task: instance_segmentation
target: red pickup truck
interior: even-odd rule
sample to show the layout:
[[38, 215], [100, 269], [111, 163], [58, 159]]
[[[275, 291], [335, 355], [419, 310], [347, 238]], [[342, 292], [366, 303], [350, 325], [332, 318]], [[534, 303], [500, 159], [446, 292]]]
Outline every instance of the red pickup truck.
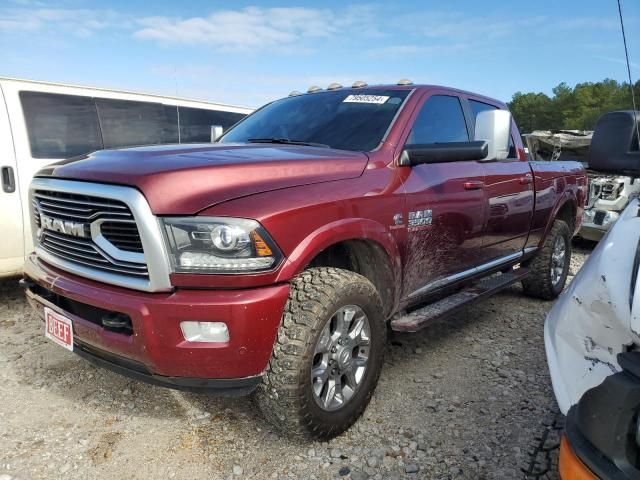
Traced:
[[101, 151], [54, 165], [40, 172], [32, 182], [30, 193], [35, 250], [26, 263], [23, 285], [30, 303], [44, 317], [46, 336], [94, 363], [144, 381], [194, 391], [240, 394], [254, 392], [267, 419], [283, 432], [318, 438], [331, 438], [353, 425], [370, 400], [382, 368], [387, 330], [418, 331], [431, 320], [520, 280], [526, 293], [550, 300], [562, 292], [569, 265], [572, 235], [578, 230], [587, 192], [585, 171], [578, 162], [527, 162], [516, 125], [502, 102], [467, 92], [435, 86], [402, 85], [339, 87], [290, 96], [266, 105], [236, 125], [213, 144], [151, 146]]

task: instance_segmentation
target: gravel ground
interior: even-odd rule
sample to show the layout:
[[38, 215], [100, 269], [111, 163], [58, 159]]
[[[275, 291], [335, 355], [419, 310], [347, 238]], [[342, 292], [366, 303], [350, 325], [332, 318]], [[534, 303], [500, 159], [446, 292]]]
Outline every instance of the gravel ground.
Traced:
[[[328, 443], [306, 443], [280, 438], [267, 427], [250, 398], [228, 399], [178, 392], [142, 384], [94, 367], [44, 338], [42, 323], [28, 307], [15, 279], [0, 283], [0, 480], [54, 478], [86, 479], [207, 478], [347, 478], [520, 479], [531, 461], [530, 452], [556, 411], [544, 354], [543, 321], [552, 303], [524, 297], [518, 285], [466, 309], [446, 321], [436, 321], [420, 334], [393, 335], [377, 392], [364, 416], [350, 431]], [[570, 274], [575, 273], [589, 253], [589, 246], [577, 245]]]

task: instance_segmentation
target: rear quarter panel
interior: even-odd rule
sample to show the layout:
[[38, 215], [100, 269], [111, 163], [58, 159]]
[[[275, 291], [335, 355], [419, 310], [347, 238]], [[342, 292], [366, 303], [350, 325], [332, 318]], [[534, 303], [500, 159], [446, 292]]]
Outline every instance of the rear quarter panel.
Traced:
[[576, 209], [576, 217], [574, 221], [574, 234], [579, 230], [587, 196], [587, 179], [585, 170], [579, 162], [564, 161], [558, 162], [532, 161], [530, 163], [534, 177], [534, 181], [536, 194], [535, 205], [530, 234], [527, 243], [527, 247], [537, 247], [541, 246], [559, 211], [568, 202], [574, 202]]

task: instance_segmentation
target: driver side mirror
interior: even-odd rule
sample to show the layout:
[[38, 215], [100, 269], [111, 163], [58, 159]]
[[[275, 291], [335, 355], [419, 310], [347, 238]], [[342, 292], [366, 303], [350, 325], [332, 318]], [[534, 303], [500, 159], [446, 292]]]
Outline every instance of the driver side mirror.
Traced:
[[620, 175], [640, 176], [640, 146], [638, 136], [640, 129], [640, 113], [629, 110], [605, 113], [597, 121], [588, 153], [588, 163], [589, 169], [605, 173]]
[[476, 120], [474, 141], [468, 142], [457, 142], [422, 144], [412, 144], [406, 145], [401, 155], [399, 165], [408, 166], [430, 163], [440, 163], [464, 161], [500, 161], [508, 158], [512, 119], [510, 111], [495, 109], [478, 113]]
[[475, 126], [475, 140], [479, 141], [483, 140], [487, 142], [488, 146], [487, 156], [482, 161], [500, 161], [508, 158], [512, 119], [510, 112], [506, 110], [497, 110], [491, 110], [483, 111], [477, 114]]
[[410, 166], [423, 164], [444, 163], [464, 161], [481, 160], [487, 156], [488, 146], [486, 141], [476, 141], [472, 142], [456, 142], [425, 144], [410, 144], [405, 146], [400, 158], [400, 166]]

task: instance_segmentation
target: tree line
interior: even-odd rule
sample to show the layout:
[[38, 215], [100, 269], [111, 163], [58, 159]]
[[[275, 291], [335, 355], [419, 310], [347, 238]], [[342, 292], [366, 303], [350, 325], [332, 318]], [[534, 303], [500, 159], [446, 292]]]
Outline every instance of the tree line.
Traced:
[[[561, 83], [553, 88], [551, 97], [543, 93], [528, 93], [516, 92], [508, 104], [511, 111], [522, 133], [528, 133], [534, 130], [555, 130], [564, 129], [593, 130], [598, 117], [604, 113], [616, 110], [632, 110], [631, 91], [628, 83], [621, 83], [611, 79], [606, 79], [599, 82], [588, 82], [577, 84], [573, 89], [565, 83]], [[640, 102], [640, 80], [634, 84], [634, 91], [637, 103]]]

